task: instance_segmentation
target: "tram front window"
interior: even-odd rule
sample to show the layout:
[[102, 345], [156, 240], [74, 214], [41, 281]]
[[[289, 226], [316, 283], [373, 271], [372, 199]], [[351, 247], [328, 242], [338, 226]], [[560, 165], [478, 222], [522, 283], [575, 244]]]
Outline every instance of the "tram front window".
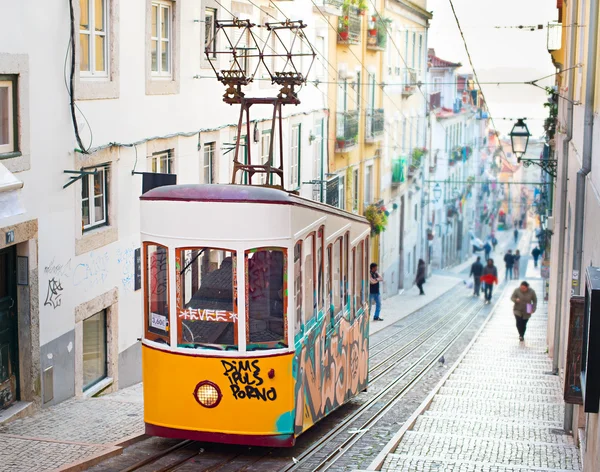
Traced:
[[191, 249], [179, 249], [176, 254], [177, 288], [178, 347], [210, 349], [228, 349], [237, 350], [237, 311], [234, 305], [235, 269], [236, 264], [235, 253], [224, 249], [206, 248], [195, 248]]
[[287, 294], [286, 278], [287, 255], [284, 249], [274, 248], [261, 248], [246, 251], [246, 283], [247, 317], [248, 323], [246, 328], [247, 334], [247, 350], [251, 351], [255, 350], [283, 348], [287, 347], [287, 342], [285, 336], [285, 309]]
[[146, 276], [146, 291], [147, 295], [146, 308], [146, 339], [157, 342], [169, 344], [169, 311], [168, 288], [168, 251], [166, 247], [154, 244], [148, 243], [145, 246]]

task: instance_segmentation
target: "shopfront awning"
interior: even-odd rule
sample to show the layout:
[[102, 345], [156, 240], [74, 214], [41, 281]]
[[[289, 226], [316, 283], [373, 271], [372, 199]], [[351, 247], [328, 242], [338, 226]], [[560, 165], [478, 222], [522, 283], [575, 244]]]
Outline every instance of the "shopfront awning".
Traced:
[[23, 183], [0, 162], [0, 218], [5, 218], [21, 214], [25, 212], [20, 200], [20, 194]]

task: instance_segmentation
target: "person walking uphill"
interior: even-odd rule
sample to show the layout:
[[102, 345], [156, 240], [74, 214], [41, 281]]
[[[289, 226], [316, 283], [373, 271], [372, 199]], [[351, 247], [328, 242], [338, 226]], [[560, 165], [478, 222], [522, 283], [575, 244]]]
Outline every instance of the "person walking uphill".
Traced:
[[515, 228], [513, 233], [514, 235], [514, 239], [515, 245], [518, 241], [519, 232], [517, 228]]
[[480, 292], [481, 282], [481, 278], [483, 271], [483, 266], [480, 261], [481, 257], [477, 257], [476, 262], [473, 263], [471, 267], [470, 276], [473, 276], [474, 280], [474, 293], [473, 295], [478, 297]]
[[493, 259], [488, 259], [487, 264], [483, 269], [482, 273], [481, 280], [484, 284], [485, 303], [490, 304], [492, 296], [493, 289], [493, 285], [498, 283], [498, 279], [497, 268], [494, 266]]
[[504, 257], [504, 259], [506, 270], [505, 281], [511, 280], [513, 276], [514, 256], [512, 253], [512, 250], [508, 250]]
[[376, 306], [374, 317], [373, 319], [376, 321], [383, 321], [383, 318], [380, 318], [381, 305], [380, 284], [384, 279], [377, 273], [378, 265], [375, 263], [370, 263], [370, 272], [369, 276], [370, 282], [369, 310], [370, 312], [374, 301]]
[[425, 295], [424, 291], [423, 290], [423, 284], [425, 283], [426, 275], [426, 267], [425, 263], [423, 259], [419, 259], [416, 277], [415, 282], [420, 291], [419, 295]]
[[537, 297], [535, 291], [529, 286], [528, 282], [523, 281], [517, 289], [512, 293], [511, 299], [514, 303], [513, 312], [516, 320], [516, 324], [519, 335], [519, 340], [524, 342], [524, 337], [526, 330], [527, 323], [530, 318], [537, 308]]
[[541, 250], [536, 246], [533, 250], [531, 254], [532, 254], [534, 261], [534, 265], [537, 269], [538, 265], [538, 260], [541, 254]]
[[514, 262], [513, 271], [513, 275], [514, 279], [519, 279], [520, 275], [520, 259], [521, 257], [520, 252], [517, 248], [513, 257]]

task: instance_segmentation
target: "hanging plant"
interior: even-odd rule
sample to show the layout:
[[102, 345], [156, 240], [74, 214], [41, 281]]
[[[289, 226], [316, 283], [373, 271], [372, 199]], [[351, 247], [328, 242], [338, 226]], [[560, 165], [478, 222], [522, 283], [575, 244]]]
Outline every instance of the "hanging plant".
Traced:
[[369, 222], [371, 227], [371, 231], [372, 235], [377, 235], [386, 230], [387, 223], [388, 217], [386, 210], [377, 206], [378, 205], [371, 204], [366, 208], [365, 213], [365, 217]]

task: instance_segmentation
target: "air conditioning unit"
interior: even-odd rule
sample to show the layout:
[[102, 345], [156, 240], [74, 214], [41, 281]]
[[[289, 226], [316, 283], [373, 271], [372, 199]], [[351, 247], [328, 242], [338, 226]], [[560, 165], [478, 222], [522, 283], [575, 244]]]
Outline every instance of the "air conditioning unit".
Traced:
[[547, 218], [547, 228], [550, 232], [554, 232], [555, 221], [555, 217], [551, 216]]

